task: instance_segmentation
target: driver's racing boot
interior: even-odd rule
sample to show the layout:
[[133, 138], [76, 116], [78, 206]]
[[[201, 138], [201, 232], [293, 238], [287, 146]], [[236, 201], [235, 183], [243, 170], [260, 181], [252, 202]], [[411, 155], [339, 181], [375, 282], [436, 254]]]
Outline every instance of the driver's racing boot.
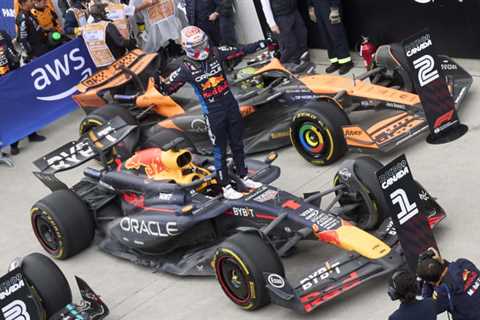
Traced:
[[257, 189], [261, 187], [262, 187], [262, 183], [258, 182], [257, 182], [253, 180], [247, 176], [243, 178], [242, 181], [245, 186], [246, 187], [250, 189]]
[[236, 191], [230, 184], [222, 188], [223, 190], [223, 195], [225, 199], [232, 200], [237, 200], [243, 197], [243, 194], [237, 191]]

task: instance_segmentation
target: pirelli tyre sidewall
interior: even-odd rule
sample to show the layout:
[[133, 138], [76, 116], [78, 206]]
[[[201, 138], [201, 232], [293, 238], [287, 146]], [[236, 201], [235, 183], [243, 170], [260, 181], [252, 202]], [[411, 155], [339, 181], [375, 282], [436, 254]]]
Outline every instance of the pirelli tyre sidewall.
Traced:
[[325, 99], [298, 111], [294, 116], [290, 128], [290, 138], [294, 147], [301, 156], [309, 162], [315, 165], [322, 166], [332, 164], [346, 154], [347, 147], [343, 132], [342, 127], [350, 124], [348, 117], [338, 104], [332, 99]]
[[66, 259], [77, 254], [90, 246], [95, 234], [95, 224], [93, 215], [85, 203], [71, 190], [59, 190], [50, 194], [37, 202], [31, 209], [31, 222], [34, 233], [43, 248], [53, 257], [60, 260]]
[[[80, 124], [79, 131], [81, 136], [93, 128], [104, 125], [109, 121], [118, 116], [129, 125], [138, 125], [138, 122], [135, 118], [126, 108], [126, 107], [114, 105], [107, 105], [98, 108], [84, 117]], [[112, 152], [106, 155], [108, 164], [111, 164], [117, 157], [124, 160], [132, 155], [140, 139], [140, 130], [136, 129], [129, 134], [125, 139], [112, 148]]]
[[72, 296], [71, 289], [65, 276], [55, 263], [48, 257], [39, 253], [33, 253], [23, 257], [21, 267], [29, 285], [45, 311], [47, 320], [49, 319], [60, 310], [67, 305], [72, 303]]
[[270, 296], [264, 278], [263, 272], [275, 273], [285, 278], [283, 266], [279, 257], [275, 250], [270, 244], [265, 242], [257, 233], [239, 233], [231, 237], [221, 244], [217, 250], [212, 263], [215, 270], [216, 278], [224, 292], [230, 300], [245, 310], [252, 311], [260, 308], [270, 303]]

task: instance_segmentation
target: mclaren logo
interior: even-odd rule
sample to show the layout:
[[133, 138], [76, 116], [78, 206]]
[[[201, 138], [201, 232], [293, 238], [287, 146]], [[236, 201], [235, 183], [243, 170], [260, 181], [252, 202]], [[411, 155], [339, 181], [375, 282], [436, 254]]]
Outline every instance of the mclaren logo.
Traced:
[[404, 189], [398, 189], [389, 195], [393, 205], [397, 205], [400, 207], [400, 211], [397, 215], [400, 225], [404, 224], [419, 213], [416, 202], [410, 203], [410, 202], [406, 193]]
[[434, 58], [430, 55], [425, 55], [417, 59], [413, 62], [415, 70], [418, 70], [418, 78], [420, 86], [423, 87], [434, 81], [439, 78], [439, 74], [435, 67], [435, 63]]

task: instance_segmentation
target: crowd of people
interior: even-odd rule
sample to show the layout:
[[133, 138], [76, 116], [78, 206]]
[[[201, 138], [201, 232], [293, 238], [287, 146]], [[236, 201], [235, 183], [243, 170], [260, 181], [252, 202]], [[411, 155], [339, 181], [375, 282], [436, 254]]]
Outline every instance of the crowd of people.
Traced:
[[[17, 34], [15, 42], [5, 30], [0, 30], [0, 77], [37, 58], [64, 43], [79, 36], [83, 37], [93, 61], [98, 68], [104, 67], [112, 63], [128, 51], [138, 47], [147, 52], [157, 52], [163, 48], [167, 49], [170, 55], [178, 55], [183, 54], [180, 47], [182, 29], [189, 24], [204, 29], [213, 46], [226, 45], [233, 46], [237, 43], [234, 25], [234, 5], [232, 0], [66, 0], [58, 0], [56, 8], [52, 0], [15, 0], [16, 24]], [[34, 133], [28, 136], [29, 141], [36, 142], [45, 140], [44, 136]], [[16, 155], [20, 152], [19, 143], [15, 142], [10, 147], [10, 155]]]

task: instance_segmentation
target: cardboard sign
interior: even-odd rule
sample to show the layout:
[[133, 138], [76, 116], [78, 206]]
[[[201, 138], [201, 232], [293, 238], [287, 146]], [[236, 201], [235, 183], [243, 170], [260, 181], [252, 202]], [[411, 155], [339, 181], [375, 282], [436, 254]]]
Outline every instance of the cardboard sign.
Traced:
[[175, 13], [175, 5], [173, 0], [158, 0], [158, 3], [154, 5], [147, 8], [147, 12], [148, 18], [151, 23], [151, 24], [155, 24], [161, 21], [174, 15]]

